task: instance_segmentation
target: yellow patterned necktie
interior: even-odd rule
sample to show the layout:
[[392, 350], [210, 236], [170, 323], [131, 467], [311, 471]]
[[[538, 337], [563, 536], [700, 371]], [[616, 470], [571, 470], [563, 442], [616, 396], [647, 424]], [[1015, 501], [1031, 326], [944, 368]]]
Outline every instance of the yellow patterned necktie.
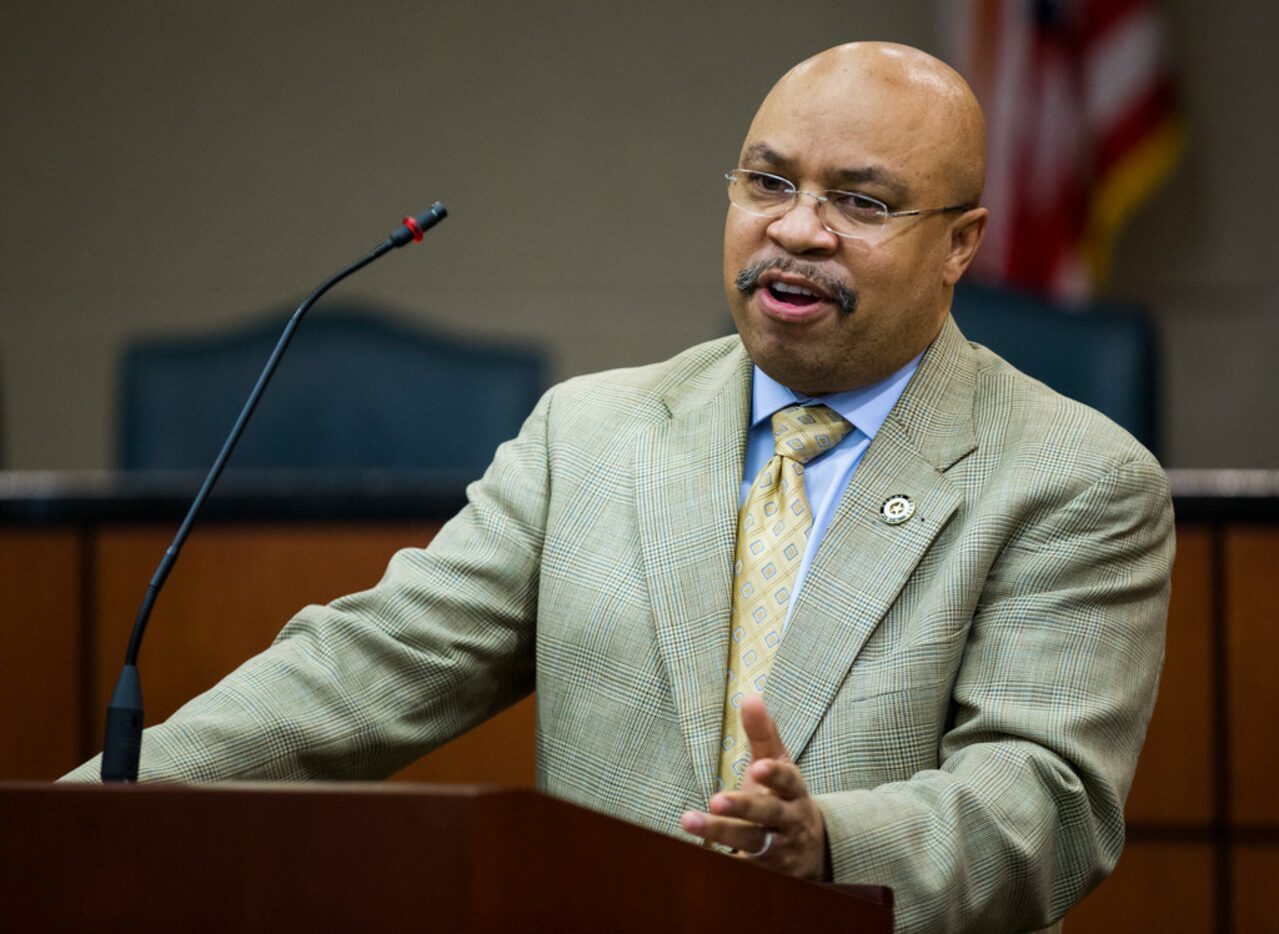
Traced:
[[853, 427], [827, 406], [789, 407], [772, 415], [775, 453], [757, 476], [739, 512], [734, 574], [727, 681], [717, 790], [737, 789], [750, 758], [749, 744], [741, 725], [740, 704], [745, 693], [762, 693], [775, 652], [780, 643], [793, 587], [804, 555], [813, 520], [803, 483], [804, 464], [837, 444]]

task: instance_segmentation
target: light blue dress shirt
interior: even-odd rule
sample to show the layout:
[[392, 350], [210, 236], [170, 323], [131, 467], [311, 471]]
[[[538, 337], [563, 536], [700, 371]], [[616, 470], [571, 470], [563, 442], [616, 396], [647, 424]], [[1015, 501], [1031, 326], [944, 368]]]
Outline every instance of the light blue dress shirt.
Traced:
[[794, 391], [775, 381], [756, 366], [753, 379], [751, 424], [748, 434], [740, 502], [744, 501], [753, 481], [774, 453], [771, 417], [776, 411], [791, 405], [825, 405], [837, 412], [855, 427], [839, 444], [820, 454], [804, 467], [805, 490], [814, 521], [792, 592], [787, 620], [835, 510], [865, 452], [913, 375], [922, 357], [922, 353], [892, 375], [868, 387], [814, 398]]

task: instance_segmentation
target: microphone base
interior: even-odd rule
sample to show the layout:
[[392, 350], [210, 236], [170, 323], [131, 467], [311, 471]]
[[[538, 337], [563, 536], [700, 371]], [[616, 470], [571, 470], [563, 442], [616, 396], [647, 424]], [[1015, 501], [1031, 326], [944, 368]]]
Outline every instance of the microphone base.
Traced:
[[140, 679], [136, 665], [125, 664], [108, 706], [101, 772], [102, 782], [137, 782], [139, 767], [142, 727], [144, 716]]

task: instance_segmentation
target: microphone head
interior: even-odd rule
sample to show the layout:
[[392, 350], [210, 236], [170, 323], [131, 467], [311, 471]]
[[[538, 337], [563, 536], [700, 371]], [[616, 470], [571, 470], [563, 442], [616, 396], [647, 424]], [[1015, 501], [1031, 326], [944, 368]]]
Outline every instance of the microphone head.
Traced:
[[443, 203], [437, 201], [425, 211], [415, 215], [406, 216], [403, 220], [402, 225], [390, 234], [389, 239], [395, 247], [403, 246], [411, 240], [415, 242], [421, 241], [425, 232], [449, 215]]

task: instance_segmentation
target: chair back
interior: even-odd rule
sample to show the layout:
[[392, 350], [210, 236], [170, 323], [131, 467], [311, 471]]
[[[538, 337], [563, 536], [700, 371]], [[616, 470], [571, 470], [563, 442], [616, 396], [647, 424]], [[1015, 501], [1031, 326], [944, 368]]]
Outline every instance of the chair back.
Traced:
[[1024, 372], [1069, 397], [1098, 409], [1129, 432], [1158, 455], [1157, 349], [1153, 328], [1147, 316], [1137, 307], [1098, 301], [1075, 311], [1035, 297], [980, 285], [962, 284], [956, 288], [952, 313], [963, 334], [970, 340], [985, 345]]
[[[515, 435], [543, 389], [545, 367], [541, 354], [530, 349], [460, 339], [405, 326], [369, 309], [329, 307], [312, 311], [298, 329], [230, 461], [233, 468], [378, 468], [466, 470], [477, 476], [490, 461], [498, 443]], [[289, 312], [283, 312], [264, 322], [218, 336], [138, 340], [123, 356], [119, 464], [126, 469], [202, 468], [211, 465], [278, 339]]]

